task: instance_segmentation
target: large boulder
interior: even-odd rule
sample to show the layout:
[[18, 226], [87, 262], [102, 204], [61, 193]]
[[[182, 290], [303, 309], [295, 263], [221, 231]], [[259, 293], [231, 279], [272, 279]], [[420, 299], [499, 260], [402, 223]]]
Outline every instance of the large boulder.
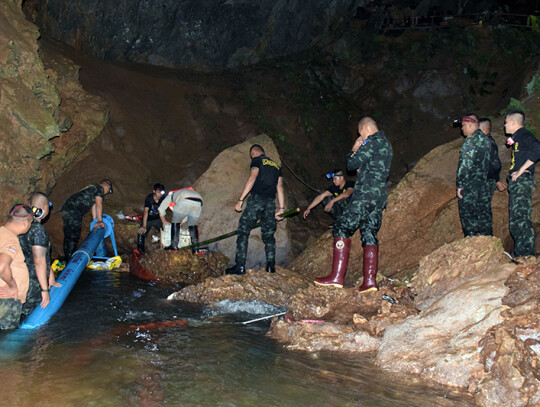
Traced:
[[484, 370], [480, 372], [476, 395], [477, 404], [485, 407], [497, 405], [513, 406], [535, 406], [540, 405], [540, 297], [540, 262], [536, 259], [528, 259], [522, 263], [508, 279], [505, 284], [509, 288], [509, 292], [502, 301], [503, 305], [509, 308], [502, 313], [505, 322], [491, 328], [488, 333], [479, 344], [480, 355]]
[[507, 294], [508, 290], [504, 283], [516, 266], [504, 260], [500, 240], [490, 237], [476, 237], [466, 239], [445, 245], [423, 260], [418, 274], [423, 276], [415, 286], [425, 305], [420, 315], [409, 317], [403, 322], [387, 328], [377, 356], [378, 363], [385, 368], [397, 371], [415, 373], [443, 384], [458, 387], [467, 388], [474, 382], [473, 378], [483, 369], [478, 344], [490, 328], [503, 322], [502, 312], [505, 308], [502, 303], [502, 298]]
[[540, 350], [538, 333], [540, 304], [538, 297], [540, 292], [540, 268], [537, 259], [523, 259], [519, 265], [508, 262], [502, 251], [500, 240], [490, 237], [476, 237], [463, 239], [444, 246], [422, 260], [418, 274], [413, 283], [418, 293], [418, 306], [423, 309], [420, 313], [386, 329], [377, 354], [377, 361], [382, 367], [395, 371], [415, 373], [445, 385], [467, 389], [470, 393], [475, 395], [477, 406], [537, 406], [540, 400], [540, 375], [538, 369]]
[[[280, 164], [279, 156], [276, 147], [270, 138], [265, 135], [260, 135], [223, 151], [213, 160], [208, 169], [192, 186], [203, 196], [204, 204], [202, 214], [199, 220], [200, 239], [204, 240], [222, 235], [236, 230], [240, 214], [235, 212], [234, 207], [249, 175], [250, 169], [250, 161], [249, 150], [252, 144], [259, 144], [265, 149], [266, 155]], [[275, 235], [276, 243], [276, 263], [280, 265], [289, 264], [291, 242], [286, 219], [279, 222]], [[259, 227], [251, 231], [246, 266], [251, 267], [259, 266], [264, 267], [266, 263], [264, 247]], [[211, 244], [209, 248], [225, 253], [233, 263], [236, 250], [236, 240], [233, 236]]]

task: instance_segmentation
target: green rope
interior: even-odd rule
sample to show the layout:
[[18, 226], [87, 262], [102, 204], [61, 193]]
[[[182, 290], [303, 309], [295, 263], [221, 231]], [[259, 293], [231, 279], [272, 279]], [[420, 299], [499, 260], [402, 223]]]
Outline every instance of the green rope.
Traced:
[[[179, 250], [190, 250], [200, 246], [204, 245], [218, 241], [231, 237], [237, 234], [237, 230], [224, 234], [217, 237], [213, 238], [197, 243], [179, 248]], [[300, 212], [300, 208], [295, 209], [291, 209], [278, 216], [285, 218], [292, 216]], [[256, 222], [258, 223], [254, 227], [254, 229], [260, 227], [260, 222]]]

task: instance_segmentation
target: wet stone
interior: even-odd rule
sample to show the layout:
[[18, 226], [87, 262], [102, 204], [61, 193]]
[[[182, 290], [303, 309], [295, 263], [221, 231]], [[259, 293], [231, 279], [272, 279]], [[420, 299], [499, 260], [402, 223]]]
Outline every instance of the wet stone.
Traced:
[[141, 265], [162, 281], [172, 283], [188, 285], [200, 283], [209, 277], [216, 277], [221, 275], [225, 269], [229, 261], [225, 255], [219, 252], [202, 255], [195, 255], [187, 250], [181, 250], [177, 252], [161, 250], [148, 253], [141, 259]]

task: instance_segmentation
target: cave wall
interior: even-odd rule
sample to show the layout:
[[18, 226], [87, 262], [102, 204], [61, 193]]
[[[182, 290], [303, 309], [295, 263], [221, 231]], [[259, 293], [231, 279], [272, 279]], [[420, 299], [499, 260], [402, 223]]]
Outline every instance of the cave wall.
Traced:
[[78, 82], [78, 67], [68, 60], [57, 61], [56, 70], [43, 64], [38, 47], [39, 32], [36, 26], [26, 20], [21, 8], [21, 1], [0, 1], [0, 159], [2, 163], [0, 170], [0, 181], [3, 187], [0, 202], [0, 215], [5, 214], [13, 203], [25, 201], [29, 194], [35, 190], [50, 191], [59, 176], [65, 172], [69, 165], [101, 131], [107, 120], [107, 108], [101, 99], [86, 94]]
[[330, 40], [342, 22], [353, 17], [357, 7], [366, 4], [369, 0], [312, 0], [308, 2], [297, 0], [229, 0], [225, 1], [207, 0], [115, 0], [92, 2], [81, 0], [26, 0], [24, 6], [27, 16], [38, 25], [43, 32], [84, 52], [102, 59], [130, 61], [155, 65], [208, 69], [217, 69], [255, 63], [263, 59], [279, 57], [306, 50], [318, 43]]

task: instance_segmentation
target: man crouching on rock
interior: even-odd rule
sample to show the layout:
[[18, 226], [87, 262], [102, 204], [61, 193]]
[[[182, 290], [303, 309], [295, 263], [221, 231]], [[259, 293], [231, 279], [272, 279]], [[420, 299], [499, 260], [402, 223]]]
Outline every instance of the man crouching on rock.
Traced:
[[[242, 205], [244, 200], [251, 193], [239, 222], [237, 233], [235, 266], [226, 269], [226, 274], [245, 274], [245, 264], [250, 233], [260, 218], [261, 224], [261, 236], [264, 243], [267, 263], [266, 272], [275, 272], [275, 240], [274, 235], [277, 225], [277, 221], [282, 219], [278, 216], [284, 213], [284, 192], [282, 182], [281, 170], [277, 163], [266, 156], [262, 146], [255, 144], [250, 149], [251, 162], [250, 167], [250, 174], [234, 209], [238, 212], [242, 212]], [[278, 197], [279, 209], [275, 211], [275, 204], [276, 192]]]
[[387, 190], [386, 186], [392, 159], [392, 148], [382, 131], [379, 131], [376, 123], [371, 117], [365, 117], [358, 123], [358, 131], [359, 135], [350, 152], [347, 159], [347, 169], [350, 171], [357, 170], [357, 176], [352, 196], [346, 208], [333, 227], [334, 245], [332, 273], [326, 277], [315, 279], [315, 284], [323, 286], [332, 286], [342, 288], [344, 279], [347, 269], [351, 244], [350, 238], [356, 230], [360, 229], [363, 248], [363, 283], [359, 289], [361, 293], [378, 290], [376, 279], [378, 264], [378, 243], [377, 234], [382, 224], [382, 214], [387, 202]]

